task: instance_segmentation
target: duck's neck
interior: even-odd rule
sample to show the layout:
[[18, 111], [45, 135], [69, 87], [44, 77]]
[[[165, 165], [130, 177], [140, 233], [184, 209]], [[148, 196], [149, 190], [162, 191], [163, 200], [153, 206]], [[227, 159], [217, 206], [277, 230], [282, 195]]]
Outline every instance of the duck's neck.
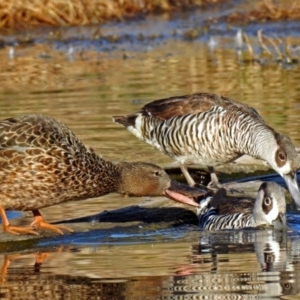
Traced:
[[[78, 190], [80, 190], [80, 198], [90, 198], [99, 197], [106, 194], [114, 192], [120, 192], [120, 187], [122, 178], [121, 173], [121, 169], [119, 165], [103, 159], [99, 157], [94, 153], [88, 154], [83, 161], [77, 162], [82, 164], [78, 169], [77, 173], [81, 172], [79, 176], [75, 176], [78, 183]], [[76, 185], [76, 182], [72, 182], [73, 185]]]
[[254, 207], [253, 212], [251, 216], [251, 220], [252, 224], [254, 227], [264, 225], [268, 225], [270, 224], [267, 219], [266, 216], [262, 210], [261, 207], [259, 208]]
[[277, 145], [275, 137], [275, 131], [268, 127], [264, 126], [257, 126], [254, 130], [249, 130], [241, 140], [241, 143], [243, 146], [244, 153], [256, 158], [262, 159], [266, 161], [273, 167], [272, 158], [274, 157], [273, 153], [277, 150]]
[[113, 182], [115, 182], [114, 187], [114, 192], [116, 192], [123, 195], [128, 194], [126, 191], [126, 178], [128, 173], [127, 171], [131, 172], [129, 166], [131, 165], [127, 162], [121, 161], [112, 165], [114, 170], [113, 173], [114, 173], [117, 179], [118, 180]]
[[137, 174], [138, 169], [136, 163], [132, 163], [123, 161], [121, 161], [115, 164], [114, 163], [114, 167], [117, 172], [118, 180], [115, 184], [115, 192], [120, 193], [118, 194], [126, 195], [143, 196], [141, 195], [140, 194], [140, 180], [144, 180]]

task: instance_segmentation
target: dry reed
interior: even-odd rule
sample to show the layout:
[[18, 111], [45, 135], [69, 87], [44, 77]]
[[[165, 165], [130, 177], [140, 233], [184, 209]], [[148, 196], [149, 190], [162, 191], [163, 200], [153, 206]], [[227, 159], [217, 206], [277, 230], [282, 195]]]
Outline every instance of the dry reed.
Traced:
[[[108, 0], [8, 0], [2, 0], [0, 3], [0, 28], [10, 28], [15, 29], [32, 27], [41, 25], [62, 26], [80, 25], [97, 24], [109, 20], [120, 20], [140, 14], [163, 12], [168, 12], [176, 10], [189, 9], [196, 7], [203, 7], [204, 5], [228, 2], [231, 0]], [[257, 4], [255, 9], [243, 12], [235, 12], [227, 17], [226, 20], [231, 23], [241, 22], [245, 23], [253, 21], [263, 21], [296, 20], [300, 19], [300, 2], [295, 0], [286, 5], [285, 0], [274, 2], [274, 0], [262, 0]]]
[[250, 22], [269, 21], [300, 20], [300, 1], [295, 0], [287, 2], [283, 0], [275, 2], [274, 0], [262, 0], [257, 4], [255, 9], [249, 11], [241, 12], [235, 12], [226, 18], [227, 22], [232, 23], [246, 23]]
[[116, 19], [118, 20], [138, 14], [143, 14], [153, 12], [163, 12], [181, 9], [185, 9], [215, 3], [227, 1], [225, 0], [108, 0], [19, 0], [2, 0], [0, 3], [0, 28], [23, 28], [41, 25], [62, 26], [96, 24], [107, 20]]

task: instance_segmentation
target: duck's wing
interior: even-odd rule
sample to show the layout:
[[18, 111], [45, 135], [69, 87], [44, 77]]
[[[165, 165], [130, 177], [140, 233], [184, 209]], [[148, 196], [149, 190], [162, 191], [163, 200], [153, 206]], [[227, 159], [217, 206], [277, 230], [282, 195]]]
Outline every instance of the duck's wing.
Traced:
[[45, 150], [49, 149], [55, 146], [67, 149], [76, 152], [83, 152], [87, 151], [86, 147], [83, 144], [68, 127], [56, 120], [44, 115], [32, 114], [14, 118], [10, 118], [0, 121], [0, 149], [9, 149], [21, 151], [30, 148], [42, 148]]
[[230, 215], [237, 213], [252, 214], [254, 205], [255, 199], [249, 197], [239, 196], [228, 196], [225, 189], [221, 188], [223, 189], [219, 189], [213, 197], [209, 204], [210, 206], [215, 208], [219, 215], [232, 214]]
[[145, 116], [153, 116], [160, 119], [165, 120], [175, 116], [180, 116], [188, 114], [195, 113], [204, 112], [210, 110], [212, 107], [217, 106], [233, 111], [238, 110], [251, 115], [255, 118], [262, 119], [258, 113], [255, 109], [239, 102], [230, 99], [216, 94], [204, 93], [199, 93], [197, 94], [187, 95], [167, 98], [154, 101], [147, 104], [139, 111]]

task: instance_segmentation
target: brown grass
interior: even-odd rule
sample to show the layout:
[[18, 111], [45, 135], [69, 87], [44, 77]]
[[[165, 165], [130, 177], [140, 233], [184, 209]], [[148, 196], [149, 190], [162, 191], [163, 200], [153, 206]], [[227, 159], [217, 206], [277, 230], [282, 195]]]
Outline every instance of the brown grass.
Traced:
[[[176, 10], [189, 9], [196, 7], [202, 7], [206, 5], [228, 2], [231, 0], [2, 0], [0, 3], [0, 28], [10, 28], [15, 29], [33, 27], [41, 25], [63, 26], [97, 24], [109, 20], [119, 20], [141, 14], [164, 12], [168, 12]], [[280, 0], [276, 2], [273, 0], [261, 0], [254, 9], [243, 12], [235, 12], [227, 17], [226, 20], [231, 23], [247, 23], [253, 21], [300, 20], [300, 1], [296, 0]]]
[[201, 6], [225, 1], [227, 0], [2, 0], [0, 3], [0, 28], [23, 28], [41, 25], [63, 26], [72, 25], [79, 25], [96, 24], [106, 20], [117, 19], [119, 20], [137, 14], [143, 14], [153, 12], [164, 12]]
[[282, 1], [266, 0], [262, 0], [257, 4], [255, 9], [249, 11], [243, 12], [235, 12], [226, 18], [227, 21], [231, 23], [243, 23], [263, 21], [274, 21], [295, 20], [300, 20], [300, 1], [296, 0], [292, 1], [288, 1], [280, 0]]

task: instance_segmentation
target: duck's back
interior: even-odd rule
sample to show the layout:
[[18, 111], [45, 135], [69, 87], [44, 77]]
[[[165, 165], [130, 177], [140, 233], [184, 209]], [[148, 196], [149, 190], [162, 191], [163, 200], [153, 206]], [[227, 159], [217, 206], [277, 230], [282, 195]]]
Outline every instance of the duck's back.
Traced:
[[162, 120], [166, 120], [172, 117], [177, 116], [182, 116], [188, 114], [192, 114], [204, 112], [211, 110], [212, 107], [216, 106], [234, 112], [238, 110], [246, 114], [248, 114], [257, 119], [264, 122], [261, 117], [255, 109], [239, 102], [230, 99], [217, 94], [201, 93], [189, 95], [182, 96], [178, 96], [157, 100], [149, 103], [142, 107], [141, 111], [145, 117], [150, 115]]
[[4, 208], [28, 210], [37, 209], [70, 200], [83, 199], [109, 193], [111, 189], [110, 185], [117, 174], [111, 163], [99, 158], [91, 149], [86, 148], [70, 129], [58, 121], [43, 115], [28, 115], [18, 118], [10, 118], [0, 122], [0, 203]]
[[12, 149], [23, 148], [23, 150], [33, 148], [49, 149], [54, 146], [59, 147], [63, 147], [71, 151], [85, 153], [87, 150], [83, 144], [74, 134], [70, 129], [58, 121], [45, 115], [33, 114], [25, 115], [18, 118], [10, 118], [0, 121], [0, 146], [1, 150], [6, 149]]
[[[210, 230], [233, 229], [239, 228], [250, 227], [252, 224], [251, 214], [252, 216], [255, 200], [255, 199], [247, 197], [241, 196], [237, 196], [231, 197], [227, 195], [226, 190], [222, 188], [218, 190], [214, 196], [210, 199], [206, 199], [202, 209], [198, 210], [199, 216], [199, 226], [204, 229]], [[209, 203], [206, 205], [207, 201]]]
[[212, 198], [209, 204], [209, 207], [213, 207], [216, 208], [218, 214], [220, 215], [231, 214], [240, 213], [247, 214], [251, 214], [253, 211], [255, 200], [255, 198], [253, 198], [246, 196], [239, 196], [235, 195], [233, 196], [227, 195], [226, 189], [222, 188], [215, 193], [215, 194]]

